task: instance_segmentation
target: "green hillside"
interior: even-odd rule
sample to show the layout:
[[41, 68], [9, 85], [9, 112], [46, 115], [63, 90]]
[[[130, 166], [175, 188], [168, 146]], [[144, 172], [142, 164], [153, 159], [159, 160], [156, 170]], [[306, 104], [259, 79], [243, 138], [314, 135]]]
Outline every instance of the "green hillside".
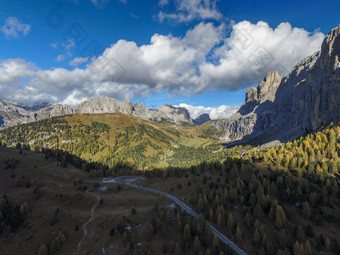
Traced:
[[0, 136], [3, 142], [10, 146], [14, 146], [18, 143], [27, 144], [34, 150], [40, 150], [44, 148], [63, 150], [87, 160], [102, 163], [111, 167], [119, 163], [128, 163], [141, 169], [147, 169], [151, 167], [188, 166], [219, 157], [223, 147], [216, 138], [218, 134], [216, 130], [208, 125], [190, 127], [171, 124], [164, 124], [147, 121], [119, 113], [112, 114], [93, 114], [75, 115], [57, 118], [53, 118], [23, 125], [9, 128], [0, 131]]

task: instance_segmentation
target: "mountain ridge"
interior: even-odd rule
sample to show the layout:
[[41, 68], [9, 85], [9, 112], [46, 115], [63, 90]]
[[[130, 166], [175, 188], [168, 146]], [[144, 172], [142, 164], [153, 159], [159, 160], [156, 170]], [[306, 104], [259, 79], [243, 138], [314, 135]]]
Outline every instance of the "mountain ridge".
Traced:
[[188, 110], [182, 107], [177, 107], [169, 105], [165, 105], [156, 109], [148, 109], [141, 103], [132, 104], [128, 99], [120, 101], [113, 98], [105, 97], [103, 98], [95, 98], [84, 101], [74, 108], [68, 105], [58, 104], [54, 104], [44, 105], [40, 107], [33, 108], [3, 101], [0, 100], [0, 127], [5, 127], [28, 123], [50, 118], [53, 117], [59, 117], [74, 114], [87, 114], [110, 113], [119, 112], [141, 118], [146, 120], [150, 120], [158, 122], [166, 122], [178, 124], [193, 124], [193, 123]]

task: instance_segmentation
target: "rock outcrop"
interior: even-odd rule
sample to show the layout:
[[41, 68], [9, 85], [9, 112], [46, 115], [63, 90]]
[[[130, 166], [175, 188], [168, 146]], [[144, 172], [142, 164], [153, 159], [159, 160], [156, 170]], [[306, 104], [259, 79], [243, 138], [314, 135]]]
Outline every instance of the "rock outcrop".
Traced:
[[291, 71], [288, 76], [282, 79], [276, 71], [271, 71], [257, 87], [248, 89], [246, 93], [246, 100], [237, 113], [225, 120], [212, 121], [211, 123], [221, 130], [225, 131], [225, 140], [249, 140], [261, 136], [261, 143], [266, 143], [275, 140], [279, 140], [283, 142], [296, 138], [309, 132], [315, 131], [327, 125], [328, 123], [340, 121], [340, 25], [330, 32], [326, 37], [322, 45], [321, 50], [313, 55], [306, 58], [297, 64]]
[[210, 114], [205, 113], [200, 115], [195, 119], [194, 118], [193, 123], [197, 125], [201, 125], [211, 120], [210, 116], [208, 115]]

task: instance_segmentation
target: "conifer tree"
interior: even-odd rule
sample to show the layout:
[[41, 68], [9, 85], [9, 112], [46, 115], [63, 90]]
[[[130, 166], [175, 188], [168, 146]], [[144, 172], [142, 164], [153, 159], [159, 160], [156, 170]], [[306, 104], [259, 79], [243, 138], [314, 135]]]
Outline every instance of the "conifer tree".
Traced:
[[242, 233], [239, 225], [237, 225], [235, 237], [238, 243], [241, 243], [242, 239]]
[[184, 240], [189, 243], [191, 240], [191, 232], [190, 227], [187, 223], [184, 228], [184, 234], [183, 232]]
[[219, 246], [219, 241], [216, 235], [215, 234], [213, 238], [212, 245], [215, 249], [216, 248]]
[[199, 252], [201, 247], [201, 246], [198, 236], [196, 236], [194, 240], [193, 247], [193, 248], [195, 252]]
[[48, 255], [48, 252], [47, 248], [45, 244], [41, 244], [38, 251], [38, 255]]
[[175, 255], [181, 255], [182, 254], [181, 249], [177, 241], [175, 249]]

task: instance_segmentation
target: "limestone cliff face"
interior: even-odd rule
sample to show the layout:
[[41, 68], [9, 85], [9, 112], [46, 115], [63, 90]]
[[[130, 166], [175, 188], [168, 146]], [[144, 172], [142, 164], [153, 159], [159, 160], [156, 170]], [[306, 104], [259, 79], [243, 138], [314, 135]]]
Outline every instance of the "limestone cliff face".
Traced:
[[241, 139], [245, 138], [249, 139], [261, 135], [267, 135], [268, 141], [277, 139], [281, 141], [287, 141], [311, 131], [317, 130], [332, 122], [340, 121], [340, 25], [330, 32], [326, 37], [322, 45], [321, 50], [313, 55], [306, 58], [297, 64], [292, 70], [288, 76], [282, 79], [276, 71], [269, 72], [257, 88], [251, 88], [246, 91], [246, 100], [237, 113], [225, 120], [214, 121], [211, 123], [218, 128], [225, 131], [225, 139]]
[[316, 130], [321, 127], [332, 121], [340, 121], [340, 65], [339, 61], [340, 53], [340, 25], [329, 33], [322, 44], [321, 51], [307, 58], [294, 67], [292, 71], [283, 82], [280, 86], [277, 92], [274, 108], [277, 113], [275, 120], [277, 128], [286, 128], [299, 127], [306, 130]]
[[[225, 136], [222, 138], [227, 141], [238, 139], [240, 139], [249, 134], [253, 133], [258, 117], [257, 111], [263, 111], [260, 107], [274, 101], [275, 97], [275, 94], [282, 79], [276, 70], [268, 73], [264, 79], [257, 88], [249, 88], [246, 92], [246, 99], [245, 103], [241, 106], [238, 112], [237, 112], [227, 119], [223, 120], [212, 121], [211, 124], [215, 126], [219, 129], [225, 131]], [[271, 109], [266, 109], [265, 111], [269, 111]]]

